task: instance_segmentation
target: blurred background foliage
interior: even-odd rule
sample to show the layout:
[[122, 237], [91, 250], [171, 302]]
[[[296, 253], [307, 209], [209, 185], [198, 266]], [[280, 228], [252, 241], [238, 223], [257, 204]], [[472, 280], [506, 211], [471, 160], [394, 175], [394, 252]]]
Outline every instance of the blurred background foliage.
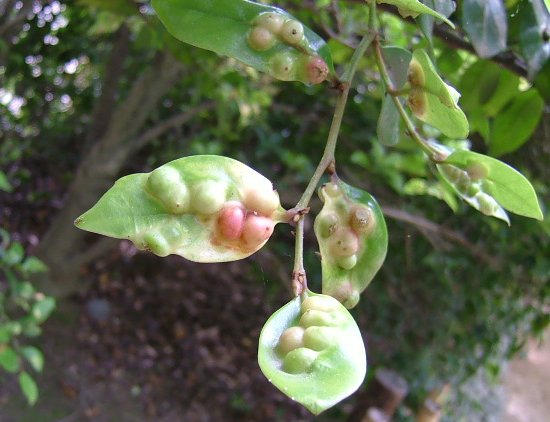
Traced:
[[[0, 6], [0, 219], [3, 229], [50, 268], [49, 276], [37, 277], [33, 287], [64, 300], [86, 292], [94, 282], [93, 273], [83, 277], [82, 267], [95, 263], [116, 247], [116, 242], [101, 240], [73, 229], [71, 221], [119, 177], [130, 172], [145, 172], [169, 160], [192, 154], [221, 154], [241, 160], [273, 180], [287, 209], [296, 203], [320, 157], [332, 115], [334, 93], [328, 85], [314, 86], [279, 82], [231, 60], [177, 42], [164, 31], [147, 2], [127, 0], [33, 1], [4, 0]], [[375, 137], [382, 96], [379, 77], [369, 56], [364, 59], [347, 109], [337, 151], [338, 172], [345, 181], [370, 191], [384, 207], [391, 239], [387, 261], [354, 313], [365, 335], [371, 368], [384, 366], [396, 371], [410, 383], [407, 405], [414, 407], [434, 388], [446, 383], [453, 384], [450, 420], [490, 420], [484, 398], [461, 389], [475, 376], [495, 381], [504, 362], [522, 349], [529, 337], [541, 337], [549, 322], [550, 224], [548, 217], [550, 168], [550, 76], [549, 13], [543, 0], [507, 0], [490, 16], [508, 31], [498, 34], [463, 24], [476, 16], [469, 1], [459, 1], [451, 18], [459, 27], [455, 32], [423, 17], [418, 26], [398, 16], [391, 7], [381, 7], [382, 36], [388, 45], [428, 48], [445, 80], [462, 92], [461, 105], [471, 123], [470, 140], [473, 150], [497, 157], [521, 170], [534, 184], [546, 217], [543, 222], [512, 216], [512, 227], [483, 216], [445, 193], [427, 161], [402, 130], [398, 145], [384, 146]], [[362, 1], [277, 1], [328, 40], [338, 69], [342, 71], [367, 23], [366, 9]], [[292, 237], [288, 227], [280, 227], [274, 240], [267, 247], [270, 260], [252, 258], [240, 267], [247, 283], [257, 283], [267, 292], [263, 300], [277, 302], [288, 295], [283, 285], [291, 276]], [[320, 267], [312, 228], [306, 237], [308, 277], [313, 288], [320, 287]], [[423, 127], [424, 136], [444, 139], [431, 128]], [[0, 279], [0, 296], [5, 302], [8, 283]], [[324, 416], [343, 420], [341, 409]], [[423, 1], [436, 8], [453, 2]], [[270, 274], [270, 286], [257, 273]], [[312, 214], [321, 208], [314, 201]], [[0, 319], [1, 331], [8, 320]]]

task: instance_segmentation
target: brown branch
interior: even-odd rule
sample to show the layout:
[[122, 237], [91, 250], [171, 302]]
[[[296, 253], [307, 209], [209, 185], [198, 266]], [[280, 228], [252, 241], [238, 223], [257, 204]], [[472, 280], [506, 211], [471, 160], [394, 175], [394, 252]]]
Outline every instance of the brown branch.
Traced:
[[400, 209], [384, 206], [383, 211], [384, 215], [393, 219], [401, 221], [412, 225], [416, 227], [422, 232], [424, 231], [436, 233], [463, 247], [473, 255], [486, 263], [493, 269], [497, 269], [501, 267], [499, 260], [490, 255], [484, 248], [479, 245], [473, 243], [461, 234], [431, 221], [424, 217], [418, 215], [414, 215]]
[[124, 73], [124, 62], [129, 52], [130, 40], [130, 32], [125, 23], [116, 31], [115, 40], [105, 66], [101, 94], [94, 107], [92, 114], [90, 126], [87, 134], [86, 141], [88, 145], [93, 145], [105, 132], [111, 120], [116, 103], [119, 83]]
[[216, 101], [209, 101], [190, 109], [186, 110], [163, 121], [156, 126], [148, 130], [131, 142], [133, 149], [137, 151], [148, 143], [157, 138], [169, 130], [182, 125], [201, 113], [205, 111], [213, 109], [216, 105]]
[[[433, 31], [434, 35], [448, 46], [452, 48], [464, 50], [470, 52], [475, 55], [477, 54], [472, 44], [468, 41], [462, 32], [454, 30], [445, 24], [435, 24]], [[511, 51], [506, 51], [486, 59], [496, 63], [504, 67], [518, 75], [527, 78], [528, 74], [527, 67], [523, 59]], [[399, 13], [396, 7], [386, 4], [380, 4], [376, 7], [381, 11], [389, 13], [398, 17], [404, 21], [411, 24], [416, 24], [415, 20], [409, 17], [404, 19]], [[346, 0], [347, 2], [356, 3], [365, 3], [365, 0]], [[330, 33], [325, 34], [332, 37]]]

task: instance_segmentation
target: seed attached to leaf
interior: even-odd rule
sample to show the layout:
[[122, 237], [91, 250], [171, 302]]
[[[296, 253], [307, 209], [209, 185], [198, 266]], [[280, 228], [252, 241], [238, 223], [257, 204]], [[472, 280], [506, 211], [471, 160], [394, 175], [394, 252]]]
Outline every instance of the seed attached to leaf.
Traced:
[[470, 165], [469, 165], [466, 170], [469, 176], [472, 180], [478, 180], [485, 179], [488, 175], [489, 171], [487, 167], [481, 163], [474, 163]]
[[427, 105], [427, 98], [425, 93], [422, 89], [418, 88], [413, 88], [410, 93], [407, 102], [412, 111], [416, 116], [421, 117], [425, 114]]
[[241, 237], [246, 247], [250, 248], [254, 248], [265, 242], [272, 235], [274, 228], [274, 222], [269, 218], [253, 214], [249, 214], [246, 218], [244, 224]]
[[266, 190], [256, 187], [249, 187], [242, 193], [242, 200], [244, 205], [248, 211], [252, 211], [264, 216], [271, 216], [274, 211], [278, 209], [280, 203], [278, 193], [272, 189]]
[[421, 87], [425, 86], [425, 75], [421, 65], [414, 59], [412, 59], [409, 65], [408, 73], [407, 77], [410, 84], [414, 87]]
[[336, 263], [342, 268], [348, 270], [354, 268], [357, 263], [357, 255], [355, 254], [350, 256], [344, 257], [340, 257], [336, 259]]
[[151, 232], [145, 234], [143, 238], [144, 243], [146, 248], [156, 255], [163, 257], [169, 255], [171, 250], [170, 245], [165, 237], [161, 234], [157, 232]]
[[283, 15], [277, 13], [269, 12], [268, 13], [264, 13], [257, 17], [254, 24], [260, 27], [264, 28], [268, 30], [272, 33], [278, 35], [280, 32], [286, 19]]
[[182, 181], [179, 173], [176, 169], [169, 167], [161, 167], [151, 172], [146, 183], [146, 190], [162, 202], [169, 213], [176, 214], [182, 214], [189, 211], [189, 193], [186, 184]]
[[257, 51], [266, 51], [272, 48], [276, 42], [276, 38], [270, 30], [260, 26], [256, 26], [251, 29], [248, 36], [248, 42], [251, 48]]
[[335, 198], [341, 196], [342, 194], [340, 187], [337, 184], [333, 183], [329, 183], [324, 186], [324, 190], [326, 194], [330, 197]]
[[321, 351], [331, 346], [335, 343], [336, 339], [336, 335], [335, 328], [331, 327], [317, 326], [312, 326], [303, 331], [303, 343], [305, 347], [317, 351]]
[[350, 225], [356, 232], [364, 234], [369, 233], [374, 227], [376, 222], [371, 208], [367, 206], [362, 205], [358, 205], [351, 210]]
[[336, 257], [345, 257], [350, 256], [356, 254], [359, 248], [359, 241], [357, 235], [351, 230], [347, 228], [342, 228], [337, 230], [335, 234], [328, 239], [328, 247], [330, 254], [333, 258]]
[[291, 351], [300, 347], [304, 347], [304, 328], [299, 326], [294, 326], [285, 330], [281, 336], [279, 340], [278, 346], [278, 350], [281, 354], [285, 355]]
[[302, 347], [293, 350], [288, 353], [283, 360], [283, 370], [288, 373], [293, 374], [297, 374], [306, 372], [310, 367], [318, 356], [318, 352], [307, 348]]
[[336, 310], [340, 308], [339, 302], [335, 299], [329, 296], [323, 295], [324, 296], [317, 295], [308, 297], [301, 302], [301, 312], [305, 313], [310, 310], [313, 310], [325, 312], [331, 312]]
[[294, 79], [295, 75], [295, 60], [290, 54], [283, 52], [275, 55], [270, 62], [273, 74], [276, 78], [285, 81], [289, 81]]
[[494, 215], [498, 209], [498, 205], [494, 199], [494, 198], [482, 192], [481, 192], [475, 197], [478, 201], [479, 205], [479, 210], [484, 214], [490, 216]]
[[317, 224], [319, 232], [321, 237], [326, 238], [330, 237], [333, 233], [337, 230], [339, 222], [339, 218], [337, 214], [333, 212], [329, 212], [318, 216], [315, 223]]
[[312, 84], [317, 84], [321, 83], [327, 79], [329, 72], [328, 67], [326, 63], [321, 57], [318, 56], [308, 57], [305, 64], [305, 80]]
[[334, 326], [338, 325], [338, 322], [331, 313], [323, 311], [313, 309], [307, 311], [303, 313], [299, 321], [299, 325], [305, 328], [313, 326]]
[[191, 205], [194, 211], [200, 214], [207, 215], [215, 214], [220, 211], [226, 201], [226, 197], [227, 185], [221, 181], [211, 180], [203, 180], [192, 186], [192, 190]]
[[233, 201], [225, 204], [218, 218], [218, 225], [219, 231], [222, 237], [229, 240], [236, 240], [240, 238], [243, 230], [245, 218], [245, 210], [240, 202]]
[[283, 25], [281, 31], [281, 36], [284, 42], [291, 45], [298, 45], [302, 40], [304, 36], [304, 28], [302, 24], [296, 20], [287, 20]]

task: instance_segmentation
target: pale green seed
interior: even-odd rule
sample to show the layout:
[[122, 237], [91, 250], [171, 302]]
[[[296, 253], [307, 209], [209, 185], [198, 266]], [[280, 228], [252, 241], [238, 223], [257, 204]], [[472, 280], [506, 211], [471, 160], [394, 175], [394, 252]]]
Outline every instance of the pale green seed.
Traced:
[[288, 353], [283, 360], [282, 370], [286, 372], [292, 374], [306, 373], [308, 370], [316, 359], [318, 355], [318, 352], [307, 348], [302, 347], [293, 350]]

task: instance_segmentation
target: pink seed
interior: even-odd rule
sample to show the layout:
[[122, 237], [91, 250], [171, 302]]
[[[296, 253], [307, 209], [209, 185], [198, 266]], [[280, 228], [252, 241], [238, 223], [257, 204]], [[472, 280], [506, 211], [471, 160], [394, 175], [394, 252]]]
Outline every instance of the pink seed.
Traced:
[[307, 71], [308, 81], [313, 84], [318, 84], [322, 82], [327, 79], [329, 72], [328, 66], [324, 60], [320, 56], [315, 56], [310, 59], [307, 64]]
[[229, 240], [237, 240], [241, 235], [245, 220], [245, 211], [240, 203], [227, 203], [222, 210], [218, 218], [218, 225], [221, 236]]
[[269, 218], [250, 213], [246, 218], [242, 232], [242, 239], [245, 246], [252, 248], [256, 248], [268, 239], [274, 231], [274, 222]]

